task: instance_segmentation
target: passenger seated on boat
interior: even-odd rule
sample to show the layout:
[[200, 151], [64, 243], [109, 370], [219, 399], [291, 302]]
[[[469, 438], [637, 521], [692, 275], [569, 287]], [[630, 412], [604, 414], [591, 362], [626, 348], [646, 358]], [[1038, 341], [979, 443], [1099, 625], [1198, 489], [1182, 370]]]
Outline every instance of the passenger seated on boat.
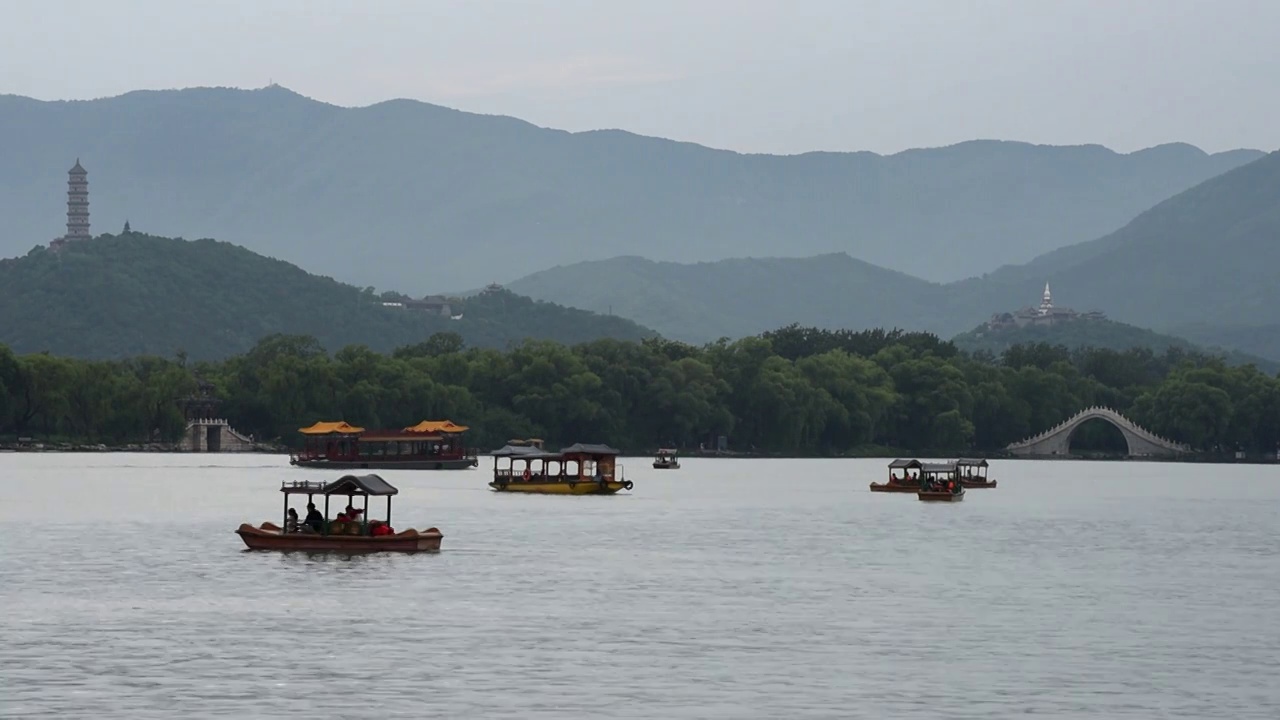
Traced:
[[370, 534], [373, 536], [385, 536], [395, 534], [391, 526], [383, 521], [372, 520], [374, 521], [370, 521]]
[[323, 532], [326, 522], [324, 516], [316, 508], [315, 503], [308, 503], [307, 507], [308, 513], [304, 523], [312, 532], [319, 533]]
[[299, 520], [297, 511], [293, 508], [289, 508], [286, 516], [285, 527], [285, 533], [296, 533], [299, 529]]

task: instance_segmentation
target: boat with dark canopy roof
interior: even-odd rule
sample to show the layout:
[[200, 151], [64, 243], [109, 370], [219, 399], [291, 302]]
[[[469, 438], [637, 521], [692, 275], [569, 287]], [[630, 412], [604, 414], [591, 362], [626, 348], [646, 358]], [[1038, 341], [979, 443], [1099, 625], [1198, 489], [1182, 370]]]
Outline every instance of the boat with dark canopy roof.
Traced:
[[[898, 458], [889, 464], [889, 473], [888, 482], [884, 483], [870, 482], [870, 492], [916, 493], [921, 489], [921, 482], [919, 478], [919, 471], [922, 466], [921, 461], [914, 459], [904, 459]], [[917, 472], [915, 476], [910, 475], [913, 470]]]
[[[396, 533], [391, 525], [391, 498], [398, 493], [398, 489], [376, 474], [346, 475], [330, 483], [311, 481], [283, 481], [280, 490], [284, 496], [283, 523], [281, 527], [266, 521], [256, 528], [245, 522], [236, 531], [249, 549], [285, 551], [332, 551], [348, 553], [387, 552], [439, 552], [443, 535], [435, 526], [421, 531], [412, 528]], [[290, 517], [290, 498], [305, 494], [309, 508], [317, 495], [323, 497], [323, 514], [318, 508], [303, 521]], [[386, 497], [385, 520], [367, 520], [369, 497]], [[346, 498], [345, 509], [333, 520], [328, 519], [332, 497]], [[363, 498], [362, 508], [355, 508], [356, 498]]]
[[989, 464], [986, 459], [976, 459], [960, 458], [956, 463], [959, 479], [964, 488], [997, 488], [997, 481], [989, 478], [987, 474]]
[[919, 501], [934, 502], [959, 502], [964, 500], [965, 490], [958, 477], [958, 471], [956, 462], [947, 462], [943, 463], [922, 463], [919, 471], [921, 486], [918, 490], [917, 494]]
[[679, 460], [677, 456], [678, 452], [676, 449], [668, 448], [661, 448], [656, 452], [653, 464], [653, 469], [679, 469], [680, 465]]
[[[494, 463], [493, 478], [489, 485], [496, 492], [585, 495], [590, 494], [614, 494], [622, 490], [631, 490], [633, 483], [624, 479], [623, 466], [615, 462], [620, 451], [605, 445], [577, 443], [556, 452], [545, 451], [539, 444], [509, 444], [493, 452]], [[505, 468], [501, 461], [506, 459]]]

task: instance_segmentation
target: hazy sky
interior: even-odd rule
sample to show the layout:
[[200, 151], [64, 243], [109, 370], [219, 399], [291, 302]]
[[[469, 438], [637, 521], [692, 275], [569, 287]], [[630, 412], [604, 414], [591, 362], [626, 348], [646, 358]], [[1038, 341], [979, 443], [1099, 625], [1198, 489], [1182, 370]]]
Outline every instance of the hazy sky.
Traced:
[[202, 0], [0, 0], [0, 91], [48, 99], [93, 98], [134, 90], [213, 85], [260, 88], [273, 80], [305, 95], [341, 105], [363, 105], [403, 96], [472, 111], [512, 115], [546, 126], [575, 130], [613, 127], [743, 151], [789, 153], [818, 149], [891, 151], [981, 138], [1011, 139], [1053, 144], [1098, 143], [1123, 151], [1182, 140], [1212, 151], [1239, 147], [1280, 148], [1280, 0]]

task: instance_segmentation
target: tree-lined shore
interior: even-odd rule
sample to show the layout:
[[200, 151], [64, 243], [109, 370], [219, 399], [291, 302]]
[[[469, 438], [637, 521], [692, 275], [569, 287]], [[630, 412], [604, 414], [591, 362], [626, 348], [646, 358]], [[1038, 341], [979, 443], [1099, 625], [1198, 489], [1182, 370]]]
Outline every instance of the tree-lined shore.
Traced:
[[[0, 435], [111, 445], [172, 442], [181, 436], [185, 423], [180, 400], [194, 393], [200, 380], [211, 384], [221, 401], [218, 413], [239, 430], [265, 441], [297, 442], [297, 428], [322, 420], [344, 419], [367, 427], [400, 427], [425, 419], [448, 418], [471, 427], [470, 442], [484, 451], [515, 437], [543, 437], [550, 443], [607, 442], [630, 452], [646, 452], [662, 444], [695, 449], [724, 435], [735, 450], [792, 455], [997, 452], [1010, 443], [1051, 427], [1089, 405], [1109, 405], [1154, 432], [1207, 452], [1274, 453], [1280, 437], [1280, 380], [1251, 366], [1229, 367], [1219, 358], [1173, 348], [1166, 351], [1081, 349], [1039, 345], [1013, 347], [999, 357], [967, 354], [929, 334], [894, 331], [832, 331], [792, 326], [758, 336], [697, 347], [658, 338], [636, 342], [602, 340], [571, 346], [532, 340], [510, 350], [466, 348], [457, 334], [443, 333], [383, 355], [358, 345], [329, 353], [309, 336], [272, 335], [247, 352], [220, 362], [188, 362], [185, 357], [92, 361], [38, 354], [16, 355], [0, 345]], [[1099, 450], [1124, 450], [1117, 431], [1100, 422], [1081, 427], [1073, 446]]]

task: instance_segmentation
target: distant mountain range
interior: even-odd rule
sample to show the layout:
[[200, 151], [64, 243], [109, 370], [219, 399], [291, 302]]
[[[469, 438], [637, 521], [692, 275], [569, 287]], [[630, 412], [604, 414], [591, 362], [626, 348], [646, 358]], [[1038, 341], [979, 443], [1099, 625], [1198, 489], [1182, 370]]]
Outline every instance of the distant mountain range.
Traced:
[[1022, 266], [1004, 267], [986, 276], [943, 285], [877, 267], [841, 254], [798, 259], [729, 260], [693, 265], [661, 263], [630, 257], [566, 266], [534, 273], [507, 285], [516, 292], [573, 306], [632, 318], [666, 335], [695, 342], [730, 334], [750, 334], [793, 322], [830, 327], [893, 327], [934, 332], [947, 337], [974, 327], [996, 313], [1038, 304], [1045, 282], [1052, 283], [1056, 303], [1083, 311], [1100, 309], [1114, 320], [1280, 360], [1280, 325], [1276, 323], [1280, 292], [1280, 152], [1274, 152], [1159, 203], [1117, 231], [1099, 239], [1053, 251]]
[[1280, 152], [1273, 153], [1161, 202], [1119, 230], [1101, 239], [1054, 251], [1023, 268], [998, 271], [984, 280], [973, 280], [956, 284], [957, 303], [974, 311], [1033, 294], [1048, 280], [1066, 300], [1106, 311], [1112, 319], [1182, 336], [1203, 344], [1218, 344], [1273, 358], [1280, 358], [1273, 350], [1280, 341], [1276, 334], [1280, 289]]
[[[137, 229], [161, 235], [219, 238], [349, 282], [421, 294], [509, 280], [549, 266], [638, 254], [659, 261], [699, 262], [746, 256], [806, 257], [841, 253], [933, 281], [954, 281], [1115, 231], [1147, 207], [1261, 156], [1258, 151], [1240, 150], [1212, 155], [1179, 143], [1122, 155], [1098, 146], [1056, 147], [984, 140], [882, 156], [871, 153], [812, 153], [796, 156], [747, 155], [615, 131], [572, 133], [540, 128], [512, 118], [471, 114], [399, 99], [363, 108], [337, 108], [274, 86], [262, 90], [204, 89], [136, 92], [94, 101], [49, 102], [0, 95], [0, 136], [6, 151], [0, 170], [0, 254], [15, 256], [62, 233], [66, 171], [78, 156], [88, 171], [93, 229], [115, 231], [128, 218]], [[769, 296], [752, 305], [790, 302]]]
[[110, 359], [148, 354], [171, 356], [182, 350], [192, 359], [218, 359], [248, 350], [265, 336], [278, 333], [314, 336], [332, 353], [349, 344], [363, 344], [382, 352], [425, 341], [436, 332], [457, 332], [468, 346], [503, 348], [531, 337], [573, 344], [607, 337], [638, 341], [655, 333], [628, 320], [535, 301], [501, 289], [481, 293], [451, 307], [447, 315], [383, 303], [398, 300], [308, 273], [294, 266], [224, 242], [209, 240], [188, 241], [130, 233], [70, 243], [57, 251], [40, 247], [21, 258], [0, 261], [0, 343], [19, 353], [43, 352], [86, 358]]
[[534, 273], [507, 285], [515, 292], [538, 298], [556, 298], [567, 305], [634, 318], [670, 338], [697, 344], [723, 337], [737, 338], [796, 323], [820, 327], [862, 329], [893, 326], [953, 335], [958, 323], [944, 303], [947, 288], [836, 253], [806, 258], [730, 259], [712, 263], [682, 264], [627, 257], [568, 265]]

